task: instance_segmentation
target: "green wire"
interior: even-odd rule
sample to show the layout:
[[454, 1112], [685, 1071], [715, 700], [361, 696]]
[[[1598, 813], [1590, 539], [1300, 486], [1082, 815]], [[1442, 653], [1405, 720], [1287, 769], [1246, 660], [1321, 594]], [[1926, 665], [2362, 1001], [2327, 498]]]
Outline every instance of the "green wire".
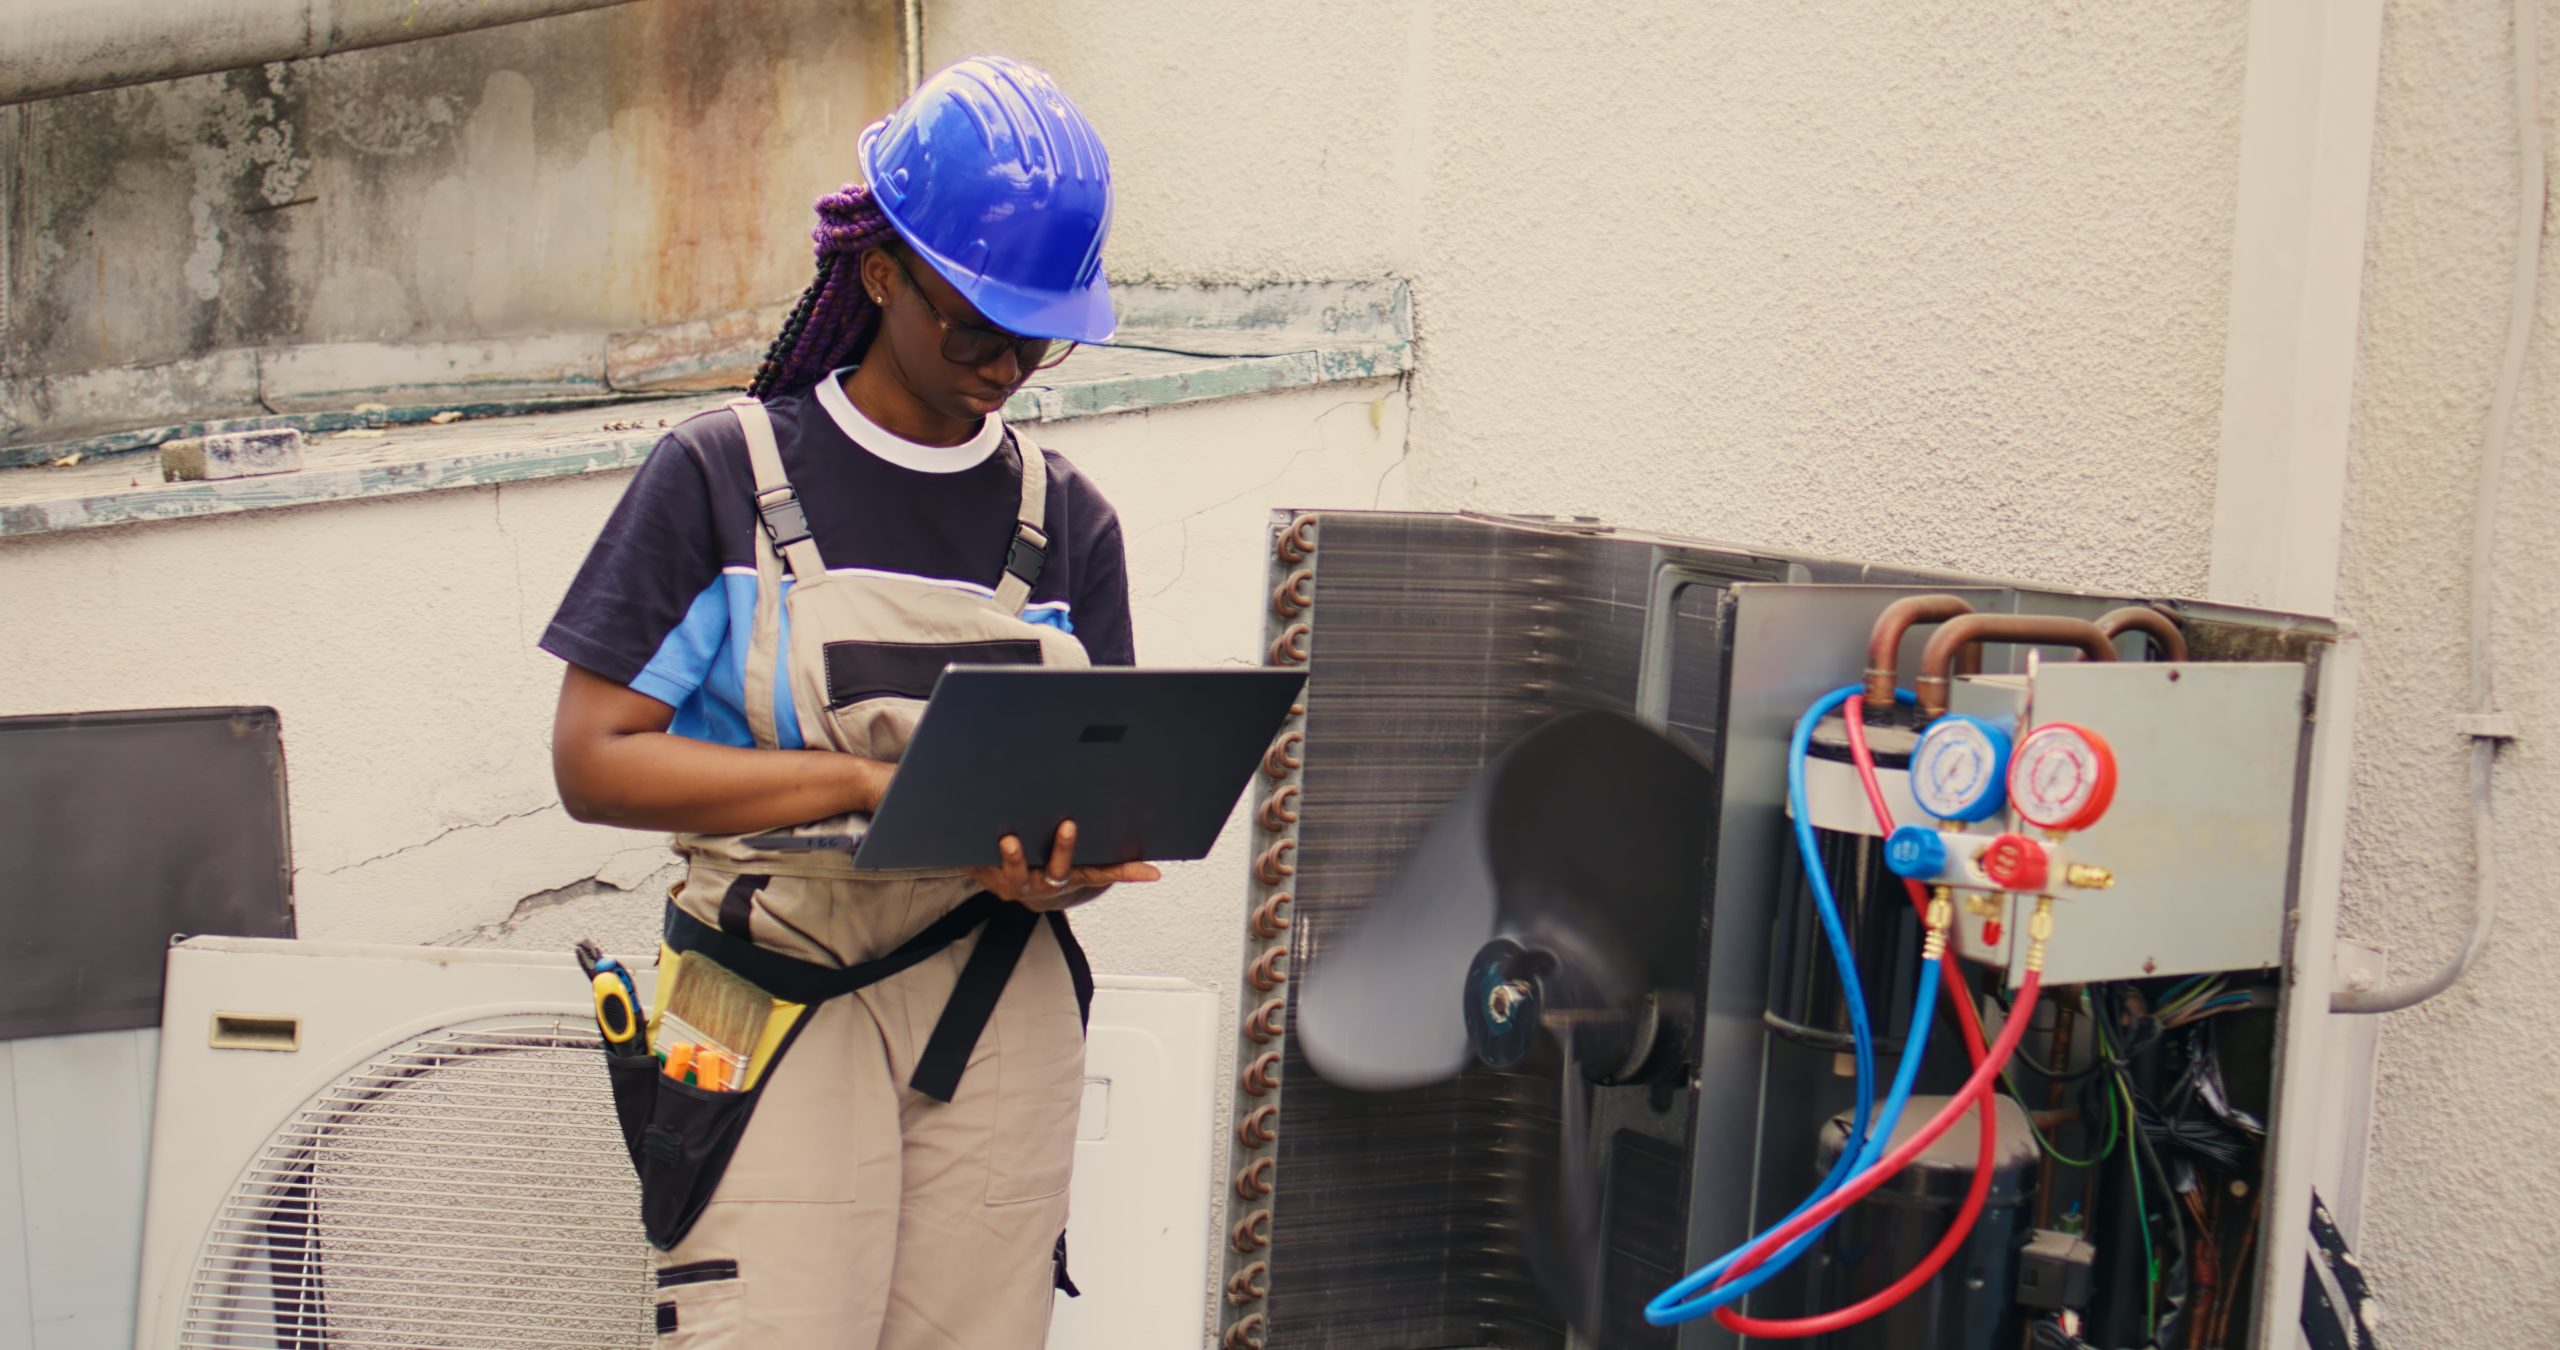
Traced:
[[[2157, 1338], [2157, 1291], [2159, 1270], [2149, 1230], [2150, 1222], [2144, 1193], [2139, 1148], [2127, 1149], [2136, 1207], [2136, 1225], [2142, 1237], [2146, 1271], [2146, 1339]], [[2113, 1075], [2123, 1099], [2125, 1117], [2132, 1129], [2138, 1129], [2138, 1112], [2133, 1099], [2128, 1076], [2119, 1067]], [[2113, 1041], [2102, 1017], [2094, 1022], [2103, 1049], [2110, 1059], [2114, 1058]]]
[[[2084, 1161], [2071, 1157], [2054, 1146], [2034, 1119], [2034, 1113], [2005, 1065], [2001, 1071], [2001, 1080], [2011, 1098], [2019, 1104], [2026, 1116], [2032, 1135], [2042, 1151], [2056, 1161], [2067, 1166], [2086, 1169], [2096, 1167], [2111, 1156], [2119, 1140], [2119, 1123], [2114, 1094], [2107, 1095], [2109, 1113], [2106, 1142], [2094, 1160]], [[2085, 988], [2080, 995], [2085, 1010], [2090, 1002]], [[2092, 1009], [2089, 1014], [2094, 1021], [2095, 1013]]]
[[2222, 977], [2215, 976], [2187, 990], [2178, 997], [2165, 1002], [2154, 1010], [2154, 1017], [2164, 1019], [2208, 999], [2220, 996], [2226, 983]]
[[2106, 1143], [2094, 1159], [2085, 1161], [2071, 1157], [2053, 1145], [2035, 1121], [2033, 1111], [2028, 1105], [2014, 1080], [2004, 1066], [2001, 1073], [2002, 1081], [2012, 1099], [2017, 1101], [2025, 1113], [2033, 1137], [2042, 1150], [2058, 1163], [2077, 1168], [2094, 1168], [2108, 1159], [2116, 1147], [2119, 1136], [2119, 1116], [2116, 1109], [2114, 1093], [2107, 1094], [2109, 1112]]
[[[2149, 1231], [2149, 1217], [2142, 1184], [2139, 1157], [2132, 1159], [2133, 1190], [2137, 1209], [2137, 1226], [2142, 1236], [2147, 1276], [2146, 1293], [2146, 1325], [2155, 1332], [2158, 1324], [2156, 1299], [2159, 1271]], [[2119, 1073], [2118, 1086], [2125, 1098], [2125, 1109], [2129, 1115], [2135, 1110], [2131, 1097], [2129, 1082]]]

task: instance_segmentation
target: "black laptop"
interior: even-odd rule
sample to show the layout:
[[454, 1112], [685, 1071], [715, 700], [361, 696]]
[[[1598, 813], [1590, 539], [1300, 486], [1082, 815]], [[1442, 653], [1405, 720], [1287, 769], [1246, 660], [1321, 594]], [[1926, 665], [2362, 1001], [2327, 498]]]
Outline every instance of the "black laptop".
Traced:
[[1304, 683], [1303, 672], [1255, 668], [1066, 670], [1015, 666], [955, 666], [943, 672], [882, 804], [865, 830], [779, 832], [746, 840], [757, 848], [849, 850], [861, 870], [947, 869], [995, 864], [1002, 835], [1018, 835], [1032, 867], [1045, 863], [1056, 825], [1071, 818], [1079, 827], [1074, 862], [1086, 865], [1204, 858], [1286, 719]]

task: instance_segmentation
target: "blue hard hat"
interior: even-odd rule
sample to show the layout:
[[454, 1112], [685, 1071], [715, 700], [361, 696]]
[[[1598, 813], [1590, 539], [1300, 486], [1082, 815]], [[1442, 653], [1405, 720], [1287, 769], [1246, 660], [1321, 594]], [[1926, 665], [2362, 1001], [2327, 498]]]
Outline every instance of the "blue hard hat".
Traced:
[[874, 199], [898, 234], [993, 323], [1024, 336], [1097, 343], [1112, 337], [1117, 321], [1100, 262], [1112, 212], [1108, 155], [1096, 131], [1046, 72], [1006, 57], [977, 55], [933, 75], [892, 115], [866, 128], [859, 139], [859, 160]]

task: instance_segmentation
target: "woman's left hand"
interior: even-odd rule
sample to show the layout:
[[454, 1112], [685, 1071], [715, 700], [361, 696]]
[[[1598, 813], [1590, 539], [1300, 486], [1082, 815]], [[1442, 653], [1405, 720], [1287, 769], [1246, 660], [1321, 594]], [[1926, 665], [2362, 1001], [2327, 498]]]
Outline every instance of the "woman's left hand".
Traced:
[[1087, 902], [1115, 883], [1148, 883], [1161, 878], [1160, 869], [1143, 862], [1097, 867], [1071, 865], [1077, 827], [1072, 820], [1059, 824], [1045, 867], [1030, 868], [1019, 838], [1009, 834], [1000, 841], [1000, 865], [969, 869], [969, 875], [985, 890], [1037, 912], [1061, 910]]

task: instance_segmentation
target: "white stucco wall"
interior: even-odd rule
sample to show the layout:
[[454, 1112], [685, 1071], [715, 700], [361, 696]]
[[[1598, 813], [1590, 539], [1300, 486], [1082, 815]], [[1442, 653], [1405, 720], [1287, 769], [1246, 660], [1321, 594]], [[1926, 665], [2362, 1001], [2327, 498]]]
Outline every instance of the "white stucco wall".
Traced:
[[1395, 273], [1414, 280], [1422, 357], [1416, 386], [1417, 504], [1589, 512], [1617, 521], [1848, 554], [2021, 572], [2046, 579], [2200, 591], [2205, 581], [2245, 32], [2244, 5], [2067, 5], [2023, 19], [2008, 7], [1640, 3], [1574, 13], [1495, 3], [1328, 4], [1246, 14], [1173, 2], [1024, 5], [949, 0], [926, 11], [930, 61], [996, 48], [1051, 65], [1108, 136], [1127, 196], [1115, 222], [1114, 267], [1180, 279]]
[[[2396, 0], [2387, 9], [2340, 605], [2369, 643], [2349, 840], [2349, 932], [2388, 944], [2400, 975], [2432, 970], [2459, 943], [2471, 880], [2464, 749], [2449, 720], [2469, 708], [2465, 597], [2474, 470], [2505, 339], [2514, 253], [2516, 132], [2507, 5]], [[2382, 1086], [2364, 1242], [2391, 1314], [2385, 1333], [2393, 1346], [2490, 1347], [2537, 1341], [2560, 1314], [2560, 1234], [2529, 1218], [2560, 1208], [2560, 1120], [2542, 1047], [2560, 1032], [2560, 986], [2549, 973], [2560, 938], [2559, 704], [2543, 675], [2560, 657], [2560, 453], [2560, 257], [2546, 222], [2536, 320], [2502, 482], [2496, 601], [2498, 702], [2523, 720], [2525, 737], [2500, 754], [2495, 798], [2502, 905], [2492, 946], [2465, 982], [2439, 1001], [2388, 1020], [2382, 1039]], [[2560, 73], [2552, 67], [2560, 4], [2542, 5], [2544, 148], [2560, 148]]]
[[[1622, 523], [2069, 583], [2201, 593], [2207, 585], [2249, 6], [2149, 0], [2029, 6], [1640, 2], [1571, 12], [1474, 0], [1297, 6], [1263, 15], [1159, 0], [938, 0], [926, 7], [928, 60], [999, 48], [1051, 66], [1104, 128], [1129, 195], [1116, 227], [1114, 265], [1166, 278], [1251, 279], [1386, 270], [1413, 280], [1419, 338], [1411, 460], [1414, 504], [1589, 512]], [[2469, 882], [2461, 748], [2447, 720], [2466, 705], [2462, 604], [2470, 478], [2503, 333], [2514, 179], [2506, 5], [2392, 0], [2385, 37], [2341, 610], [2369, 639], [2344, 932], [2395, 947], [2400, 971], [2426, 968], [2454, 944]], [[2560, 419], [2560, 250], [2552, 250], [2501, 517], [2502, 699], [2528, 729], [2500, 766], [2505, 912], [2491, 957], [2456, 994], [2390, 1022], [2364, 1243], [2392, 1313], [2392, 1344], [2457, 1350], [2515, 1345], [2560, 1304], [2549, 1278], [2560, 1236], [2506, 1218], [2550, 1211], [2559, 1180], [2560, 1125], [2528, 1048], [2560, 1031], [2560, 988], [2538, 971], [2560, 935], [2550, 896], [2560, 860], [2548, 696], [2530, 677], [2552, 661], [2560, 495], [2551, 443]]]

